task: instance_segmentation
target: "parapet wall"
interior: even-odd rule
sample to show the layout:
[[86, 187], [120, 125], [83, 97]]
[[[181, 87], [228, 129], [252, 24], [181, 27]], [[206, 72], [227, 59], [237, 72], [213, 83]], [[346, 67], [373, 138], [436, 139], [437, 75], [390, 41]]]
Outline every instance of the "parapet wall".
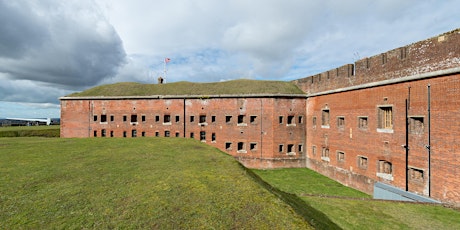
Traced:
[[457, 67], [460, 65], [460, 28], [452, 31], [418, 42], [383, 53], [356, 61], [354, 64], [349, 64], [327, 71], [311, 76], [292, 81], [296, 84], [307, 94], [311, 94], [369, 83], [386, 80], [399, 78]]

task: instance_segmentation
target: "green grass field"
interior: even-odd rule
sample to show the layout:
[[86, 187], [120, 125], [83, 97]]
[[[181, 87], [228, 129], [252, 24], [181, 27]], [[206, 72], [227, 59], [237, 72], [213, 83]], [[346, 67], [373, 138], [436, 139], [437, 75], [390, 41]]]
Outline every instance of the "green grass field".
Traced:
[[168, 138], [144, 138], [124, 139], [120, 138], [76, 139], [42, 138], [33, 137], [29, 138], [0, 138], [0, 229], [81, 229], [90, 228], [103, 229], [112, 228], [194, 229], [301, 229], [310, 228], [306, 221], [280, 199], [259, 185], [240, 164], [231, 157], [211, 147], [190, 139]]
[[50, 126], [12, 126], [0, 127], [0, 137], [29, 137], [33, 136], [40, 137], [59, 137], [60, 135], [60, 126], [58, 125], [52, 125]]
[[[309, 229], [313, 227], [323, 229], [460, 229], [460, 211], [436, 205], [379, 201], [371, 200], [370, 196], [342, 185], [308, 169], [247, 170], [230, 156], [214, 148], [191, 139], [175, 138], [97, 138], [71, 139], [32, 137], [0, 138], [0, 229], [63, 229], [102, 228], [203, 229]], [[18, 130], [15, 128], [0, 129], [0, 133]], [[51, 127], [42, 126], [32, 129], [47, 130]]]

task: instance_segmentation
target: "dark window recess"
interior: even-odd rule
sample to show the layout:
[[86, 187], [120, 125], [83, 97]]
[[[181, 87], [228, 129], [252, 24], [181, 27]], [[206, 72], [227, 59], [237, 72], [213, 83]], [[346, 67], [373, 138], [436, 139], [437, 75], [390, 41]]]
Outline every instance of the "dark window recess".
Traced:
[[126, 122], [127, 120], [127, 116], [125, 115], [123, 115], [123, 122]]
[[194, 116], [190, 116], [190, 122], [194, 122]]
[[144, 131], [141, 133], [142, 137], [145, 137], [146, 136], [146, 132]]
[[206, 115], [200, 115], [199, 120], [200, 123], [205, 123], [206, 121]]
[[107, 115], [101, 115], [101, 122], [107, 122]]
[[134, 137], [137, 137], [137, 130], [132, 130], [132, 135], [130, 136]]
[[177, 131], [175, 134], [175, 137], [179, 137], [180, 135], [179, 131], [178, 133]]
[[250, 116], [250, 123], [252, 124], [256, 123], [256, 120], [257, 116]]
[[212, 141], [216, 141], [216, 133], [212, 133]]
[[287, 124], [294, 124], [294, 116], [288, 116], [287, 119]]
[[294, 148], [294, 145], [292, 144], [288, 144], [287, 147], [287, 152], [293, 152]]
[[101, 130], [101, 135], [102, 137], [106, 137], [106, 130], [104, 129]]
[[142, 122], [145, 122], [146, 120], [146, 116], [144, 115], [141, 116]]
[[283, 116], [279, 116], [279, 124], [282, 124], [283, 122]]
[[322, 123], [321, 125], [325, 126], [329, 126], [330, 124], [330, 111], [328, 110], [322, 110]]
[[170, 123], [171, 122], [171, 118], [170, 115], [164, 115], [164, 123]]
[[97, 137], [97, 131], [96, 130], [93, 132], [93, 136], [96, 137]]
[[155, 133], [156, 138], [157, 137], [159, 137], [159, 132], [157, 130]]
[[238, 151], [244, 150], [244, 142], [238, 142]]
[[97, 121], [97, 115], [94, 115], [93, 117], [93, 121]]
[[165, 131], [165, 137], [170, 137], [170, 131]]
[[110, 121], [113, 122], [114, 120], [114, 115], [111, 115], [110, 117]]
[[229, 115], [227, 116], [226, 117], [226, 123], [230, 123], [232, 118], [233, 117]]
[[303, 116], [299, 116], [298, 119], [298, 123], [301, 124], [303, 123]]
[[211, 118], [211, 122], [214, 122], [212, 123], [216, 122], [216, 116], [212, 116]]
[[284, 151], [284, 145], [280, 144], [279, 147], [279, 149], [278, 149], [280, 153]]
[[127, 132], [125, 131], [123, 131], [123, 137], [127, 137]]
[[161, 116], [157, 115], [155, 117], [155, 122], [159, 122], [160, 121], [160, 117]]
[[110, 131], [110, 137], [114, 137], [114, 131]]
[[179, 122], [180, 120], [180, 116], [176, 115], [175, 118], [175, 122]]
[[204, 131], [200, 131], [200, 139], [201, 141], [205, 141], [206, 139], [206, 132]]
[[231, 146], [232, 148], [231, 144], [232, 146], [231, 142], [226, 142], [225, 145], [226, 150], [231, 150]]
[[257, 144], [255, 143], [250, 143], [250, 150], [256, 150]]
[[137, 122], [137, 115], [133, 114], [132, 116], [131, 114], [131, 122], [134, 122], [132, 123]]
[[190, 134], [190, 138], [194, 138], [194, 133], [192, 131]]
[[238, 115], [238, 124], [240, 124], [244, 123], [244, 121], [245, 115]]

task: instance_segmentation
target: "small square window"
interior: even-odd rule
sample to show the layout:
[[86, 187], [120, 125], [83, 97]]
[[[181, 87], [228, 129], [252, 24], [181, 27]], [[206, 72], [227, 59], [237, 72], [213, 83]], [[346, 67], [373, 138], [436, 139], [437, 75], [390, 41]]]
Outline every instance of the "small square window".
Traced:
[[114, 115], [110, 115], [110, 121], [113, 122], [114, 120]]
[[192, 131], [190, 134], [190, 138], [194, 138], [194, 133]]
[[131, 115], [131, 122], [133, 123], [137, 122], [137, 115], [133, 114], [135, 115]]
[[238, 115], [238, 124], [240, 124], [244, 123], [245, 115]]
[[157, 130], [155, 133], [156, 138], [157, 137], [159, 137], [159, 132]]
[[379, 160], [378, 168], [378, 172], [381, 173], [388, 174], [392, 174], [392, 166], [391, 162], [390, 162], [383, 160]]
[[251, 124], [255, 124], [256, 122], [256, 120], [257, 116], [250, 116], [250, 122]]
[[179, 137], [180, 135], [179, 131], [178, 133], [177, 131], [175, 134], [175, 137]]
[[170, 137], [170, 131], [165, 131], [165, 137]]
[[358, 156], [358, 166], [361, 168], [366, 169], [368, 166], [368, 158], [363, 156]]
[[93, 116], [93, 121], [97, 121], [98, 120], [98, 116], [96, 115]]
[[141, 116], [141, 121], [144, 122], [146, 121], [146, 116], [144, 115]]
[[165, 114], [164, 117], [164, 123], [170, 123], [171, 121], [171, 116], [169, 114]]
[[340, 162], [344, 162], [345, 160], [345, 153], [340, 151], [338, 151], [337, 154], [337, 161]]
[[282, 144], [280, 144], [278, 150], [278, 152], [282, 153], [284, 150], [284, 145]]
[[250, 150], [256, 150], [257, 144], [258, 143], [250, 143]]
[[243, 150], [244, 150], [244, 142], [238, 142], [238, 151]]
[[194, 122], [194, 116], [190, 116], [190, 122]]
[[160, 121], [160, 117], [161, 116], [157, 115], [155, 117], [155, 122], [159, 122]]
[[358, 128], [363, 129], [367, 129], [368, 127], [368, 117], [358, 117]]
[[123, 131], [123, 137], [127, 138], [125, 137], [127, 137], [127, 132], [125, 131]]
[[146, 132], [144, 131], [141, 133], [142, 137], [145, 137], [146, 136]]
[[107, 115], [101, 115], [101, 122], [107, 122]]
[[211, 117], [211, 121], [212, 123], [216, 122], [216, 116], [214, 115], [212, 116]]
[[225, 149], [227, 150], [231, 150], [232, 146], [232, 143], [230, 142], [226, 142], [225, 145]]
[[279, 124], [283, 124], [283, 116], [279, 116]]
[[412, 134], [422, 134], [424, 131], [424, 117], [410, 117], [409, 120], [409, 132]]
[[232, 118], [232, 116], [231, 115], [227, 115], [226, 118], [226, 123], [230, 123]]
[[137, 130], [132, 130], [132, 137], [137, 137]]
[[337, 127], [340, 128], [344, 128], [345, 126], [345, 117], [341, 116], [339, 117], [337, 117]]
[[179, 122], [180, 121], [180, 117], [181, 116], [177, 115], [175, 117], [175, 122]]
[[417, 182], [423, 182], [424, 180], [424, 171], [422, 169], [412, 168], [413, 167], [409, 168], [409, 176], [410, 180]]
[[201, 123], [205, 123], [206, 121], [206, 115], [200, 115], [199, 118], [199, 122]]
[[294, 124], [294, 116], [288, 116], [287, 119], [287, 123], [288, 125], [293, 124]]
[[123, 115], [123, 122], [126, 122], [127, 120], [127, 116], [125, 115]]
[[294, 145], [292, 144], [288, 144], [287, 147], [287, 152], [290, 153], [295, 151], [293, 151], [294, 149]]

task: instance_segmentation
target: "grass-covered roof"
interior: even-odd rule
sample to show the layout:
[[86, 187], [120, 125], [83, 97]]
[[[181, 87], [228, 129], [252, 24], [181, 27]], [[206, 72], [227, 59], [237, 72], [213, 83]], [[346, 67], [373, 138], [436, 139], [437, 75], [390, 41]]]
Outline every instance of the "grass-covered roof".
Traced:
[[144, 84], [131, 82], [127, 82], [104, 85], [99, 86], [80, 92], [68, 95], [68, 97], [106, 96], [139, 96], [162, 95], [243, 95], [266, 94], [304, 94], [304, 92], [291, 82], [277, 81], [271, 81], [249, 80], [243, 79], [245, 80], [235, 80], [222, 82], [204, 83], [200, 83], [186, 82], [186, 81], [162, 84]]

